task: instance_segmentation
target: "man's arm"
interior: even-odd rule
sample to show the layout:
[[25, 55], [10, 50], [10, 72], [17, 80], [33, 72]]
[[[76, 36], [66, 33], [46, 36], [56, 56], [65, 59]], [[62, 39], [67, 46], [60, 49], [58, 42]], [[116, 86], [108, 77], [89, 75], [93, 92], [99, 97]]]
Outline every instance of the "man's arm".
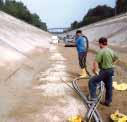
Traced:
[[97, 75], [99, 74], [98, 70], [99, 72], [99, 63], [101, 63], [102, 59], [102, 55], [101, 51], [99, 51], [96, 56], [95, 61], [93, 63], [93, 72], [96, 76]]
[[85, 44], [86, 42], [86, 49], [88, 52], [89, 46], [89, 41], [87, 37], [83, 35], [83, 36], [86, 41]]
[[113, 63], [116, 64], [119, 58], [117, 54], [114, 52], [114, 56]]
[[93, 73], [96, 75], [100, 74], [98, 72], [99, 67], [97, 62], [96, 59], [93, 63]]

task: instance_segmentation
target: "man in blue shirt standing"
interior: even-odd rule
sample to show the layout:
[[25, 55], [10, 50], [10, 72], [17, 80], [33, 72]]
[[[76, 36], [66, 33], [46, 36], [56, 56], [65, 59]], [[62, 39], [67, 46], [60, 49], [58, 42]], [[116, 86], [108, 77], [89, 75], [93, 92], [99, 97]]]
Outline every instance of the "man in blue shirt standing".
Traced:
[[88, 74], [86, 70], [86, 59], [88, 48], [88, 42], [87, 38], [82, 35], [82, 31], [80, 30], [79, 29], [76, 33], [76, 44], [79, 60], [79, 64], [81, 68], [81, 71], [80, 76], [85, 77], [87, 77], [87, 73]]

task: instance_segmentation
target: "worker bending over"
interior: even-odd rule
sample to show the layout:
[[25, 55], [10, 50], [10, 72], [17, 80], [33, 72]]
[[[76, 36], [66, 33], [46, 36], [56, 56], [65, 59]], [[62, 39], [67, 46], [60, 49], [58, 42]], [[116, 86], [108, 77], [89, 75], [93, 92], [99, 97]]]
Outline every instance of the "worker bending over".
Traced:
[[[98, 84], [102, 81], [104, 82], [106, 90], [105, 101], [100, 103], [104, 104], [102, 105], [110, 106], [112, 101], [112, 77], [114, 74], [114, 70], [113, 66], [114, 62], [118, 59], [118, 57], [112, 49], [108, 48], [108, 40], [105, 38], [100, 38], [99, 41], [99, 45], [101, 49], [98, 53], [97, 52], [96, 58], [93, 64], [93, 72], [98, 75], [91, 78], [89, 82], [89, 88], [91, 100], [97, 100], [96, 91], [97, 84]], [[100, 69], [99, 73], [98, 74], [98, 69]]]

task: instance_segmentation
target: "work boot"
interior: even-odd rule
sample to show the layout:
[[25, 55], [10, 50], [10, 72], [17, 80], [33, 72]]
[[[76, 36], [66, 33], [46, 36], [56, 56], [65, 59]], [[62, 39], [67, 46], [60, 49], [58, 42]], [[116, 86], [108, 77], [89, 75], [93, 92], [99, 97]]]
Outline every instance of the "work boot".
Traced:
[[93, 98], [89, 95], [87, 95], [87, 97], [88, 101], [95, 102], [99, 99], [96, 97], [97, 98]]
[[111, 103], [105, 102], [100, 102], [100, 104], [105, 106], [110, 107], [111, 105]]
[[85, 69], [86, 68], [82, 69], [81, 68], [80, 77], [86, 77], [84, 78], [88, 77], [88, 75]]

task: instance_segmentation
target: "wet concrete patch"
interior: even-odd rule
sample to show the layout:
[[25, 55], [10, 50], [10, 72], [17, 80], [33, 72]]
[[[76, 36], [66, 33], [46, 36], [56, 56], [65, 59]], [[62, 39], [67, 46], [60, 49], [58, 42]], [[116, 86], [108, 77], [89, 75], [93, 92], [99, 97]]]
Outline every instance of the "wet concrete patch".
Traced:
[[42, 95], [45, 96], [50, 97], [65, 96], [65, 95], [70, 93], [71, 91], [72, 93], [72, 89], [69, 88], [66, 84], [62, 83], [49, 83], [45, 84], [44, 86], [44, 84], [38, 87], [35, 88], [38, 89], [42, 90]]
[[24, 66], [22, 66], [17, 72], [16, 71], [14, 75], [13, 73], [13, 76], [8, 79], [9, 80], [5, 82], [8, 82], [8, 84], [12, 83], [10, 84], [14, 83], [12, 84], [15, 85], [16, 88], [21, 88], [21, 89], [26, 87], [30, 87], [31, 86], [31, 82], [33, 78], [34, 74], [34, 70], [28, 67]]
[[[40, 62], [41, 63], [44, 62], [43, 59], [46, 56], [48, 56], [48, 54], [47, 52], [45, 56], [42, 52], [41, 53], [37, 55], [32, 57], [33, 60], [31, 61], [27, 59], [19, 65], [17, 65], [18, 67], [14, 72], [13, 69], [9, 76], [6, 76], [6, 80], [0, 82], [0, 121], [3, 122], [10, 122], [10, 121], [15, 122], [19, 122], [23, 121], [21, 119], [23, 115], [23, 118], [29, 115], [29, 114], [37, 112], [40, 108], [38, 105], [43, 102], [42, 101], [43, 98], [38, 95], [42, 94], [39, 92], [39, 93], [34, 90], [33, 92], [32, 88], [33, 82], [32, 82], [35, 75], [41, 70], [43, 70], [48, 67], [49, 64], [47, 60], [44, 65], [40, 65]], [[15, 68], [16, 63], [13, 67], [10, 68]], [[5, 74], [7, 73], [3, 71], [4, 75]], [[19, 63], [18, 61], [17, 64]], [[27, 63], [30, 62], [32, 63]], [[38, 64], [35, 63], [39, 63], [39, 64]]]
[[[70, 77], [67, 72], [66, 61], [66, 60], [59, 52], [56, 47], [55, 48], [54, 46], [50, 48], [50, 53], [52, 54], [50, 58], [50, 60], [54, 63], [52, 63], [51, 67], [44, 72], [40, 72], [39, 77], [38, 75], [38, 80], [40, 84], [39, 86], [34, 87], [34, 89], [39, 90], [42, 92], [41, 95], [48, 98], [47, 103], [49, 103], [47, 107], [47, 105], [44, 106], [42, 110], [41, 110], [43, 114], [39, 115], [36, 121], [38, 121], [42, 120], [41, 117], [43, 117], [46, 122], [51, 122], [49, 121], [56, 122], [62, 122], [67, 121], [68, 117], [72, 116], [73, 115], [80, 115], [84, 116], [84, 114], [86, 111], [86, 110], [81, 100], [76, 95], [74, 91], [66, 84], [62, 82], [62, 78], [66, 82], [69, 78]], [[52, 101], [55, 97], [56, 101]], [[62, 106], [61, 104], [62, 101]], [[70, 83], [69, 85], [71, 85]]]
[[[51, 56], [47, 62], [41, 66], [39, 68], [39, 63], [37, 69], [29, 67], [32, 63], [30, 65], [24, 64], [20, 67], [18, 71], [4, 83], [5, 88], [1, 85], [0, 85], [3, 89], [0, 95], [2, 99], [2, 101], [0, 101], [1, 105], [3, 108], [0, 112], [0, 119], [2, 115], [2, 117], [1, 121], [6, 122], [58, 122], [62, 122], [67, 121], [68, 117], [72, 116], [73, 115], [78, 115], [76, 114], [83, 116], [86, 111], [86, 110], [82, 102], [72, 89], [62, 82], [62, 79], [66, 81], [70, 80], [69, 79], [69, 76], [67, 72], [66, 61], [66, 60], [58, 50], [56, 46], [52, 46], [49, 51]], [[37, 57], [33, 60], [36, 66], [37, 62], [41, 63], [43, 57], [42, 55]], [[43, 67], [47, 67], [46, 71]], [[2, 97], [2, 93], [4, 93], [4, 97]], [[40, 58], [36, 60], [35, 61], [36, 58]], [[32, 80], [34, 77], [34, 81]]]

